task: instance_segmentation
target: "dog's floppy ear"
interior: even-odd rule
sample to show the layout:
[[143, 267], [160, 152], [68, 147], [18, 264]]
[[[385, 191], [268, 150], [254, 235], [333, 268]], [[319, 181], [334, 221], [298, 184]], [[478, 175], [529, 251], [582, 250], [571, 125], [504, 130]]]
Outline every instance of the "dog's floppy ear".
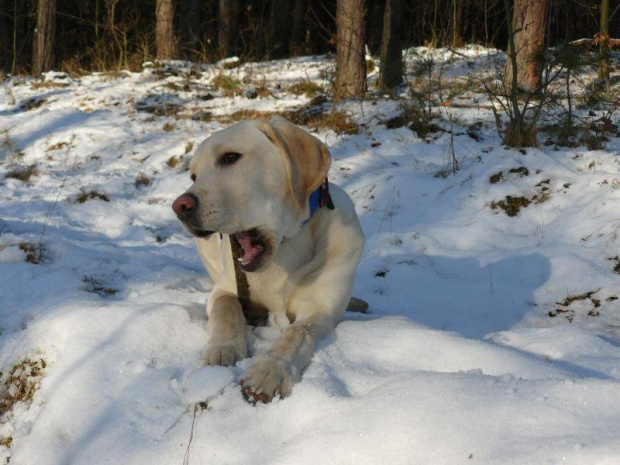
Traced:
[[259, 126], [261, 130], [281, 151], [285, 161], [290, 190], [301, 209], [305, 206], [306, 201], [313, 191], [317, 189], [326, 177], [331, 163], [329, 151], [321, 141], [280, 116], [275, 116], [268, 122], [263, 121]]

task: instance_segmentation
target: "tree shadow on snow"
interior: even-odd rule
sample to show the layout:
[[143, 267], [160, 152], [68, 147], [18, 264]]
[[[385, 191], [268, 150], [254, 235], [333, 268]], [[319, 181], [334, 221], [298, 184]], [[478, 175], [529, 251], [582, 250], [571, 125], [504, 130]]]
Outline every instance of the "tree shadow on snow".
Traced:
[[534, 292], [546, 283], [550, 275], [551, 267], [549, 259], [539, 254], [517, 255], [482, 265], [476, 257], [454, 258], [444, 256], [412, 255], [370, 256], [363, 260], [358, 273], [357, 287], [366, 291], [358, 295], [367, 300], [374, 315], [404, 315], [419, 323], [436, 329], [456, 332], [468, 338], [482, 339], [490, 332], [508, 330], [520, 322], [526, 314], [535, 307]]

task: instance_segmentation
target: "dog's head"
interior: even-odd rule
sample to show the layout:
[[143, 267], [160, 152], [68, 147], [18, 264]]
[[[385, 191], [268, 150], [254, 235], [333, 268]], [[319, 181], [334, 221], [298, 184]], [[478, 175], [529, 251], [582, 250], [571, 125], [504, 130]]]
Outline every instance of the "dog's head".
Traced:
[[214, 232], [229, 234], [235, 238], [240, 248], [240, 265], [245, 272], [261, 271], [275, 254], [284, 237], [290, 237], [298, 233], [302, 223], [309, 215], [308, 198], [313, 191], [318, 188], [326, 176], [330, 165], [329, 151], [322, 142], [281, 117], [275, 117], [269, 121], [257, 120], [242, 122], [216, 133], [201, 144], [190, 164], [190, 175], [194, 184], [173, 203], [172, 208], [189, 232], [197, 237], [207, 237]]

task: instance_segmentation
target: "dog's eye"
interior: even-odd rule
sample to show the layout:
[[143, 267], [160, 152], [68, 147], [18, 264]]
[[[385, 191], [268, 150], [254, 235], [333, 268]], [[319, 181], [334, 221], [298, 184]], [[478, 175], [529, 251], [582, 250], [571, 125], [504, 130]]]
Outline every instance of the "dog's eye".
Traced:
[[195, 174], [191, 174], [190, 178], [192, 182], [195, 182], [197, 177], [196, 176]]
[[226, 166], [231, 165], [237, 162], [242, 156], [241, 154], [233, 152], [228, 152], [219, 157], [218, 162], [219, 166]]

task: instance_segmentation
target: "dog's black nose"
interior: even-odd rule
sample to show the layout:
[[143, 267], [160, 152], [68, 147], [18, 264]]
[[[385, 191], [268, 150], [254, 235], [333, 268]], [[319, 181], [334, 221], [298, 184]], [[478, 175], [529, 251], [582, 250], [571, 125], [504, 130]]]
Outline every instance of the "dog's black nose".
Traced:
[[186, 215], [197, 206], [198, 202], [198, 198], [194, 195], [189, 193], [185, 193], [178, 197], [172, 204], [172, 208], [176, 215], [180, 217]]

